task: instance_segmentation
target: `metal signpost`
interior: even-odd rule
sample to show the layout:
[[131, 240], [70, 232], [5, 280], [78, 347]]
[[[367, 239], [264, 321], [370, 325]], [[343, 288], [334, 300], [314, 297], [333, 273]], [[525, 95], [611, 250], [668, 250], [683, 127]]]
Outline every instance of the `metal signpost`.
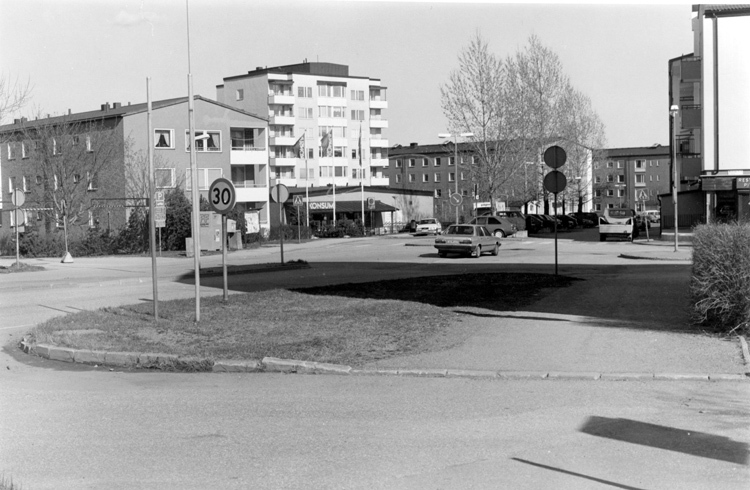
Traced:
[[565, 163], [567, 157], [564, 149], [558, 146], [551, 146], [544, 152], [544, 160], [547, 165], [553, 169], [544, 178], [543, 184], [546, 190], [554, 194], [554, 206], [555, 210], [554, 215], [555, 251], [555, 275], [558, 275], [558, 247], [557, 224], [557, 194], [565, 189], [567, 184], [567, 180], [564, 174], [556, 169], [562, 167]]
[[20, 225], [18, 219], [18, 210], [25, 202], [25, 195], [22, 189], [15, 189], [12, 191], [12, 195], [11, 199], [14, 206], [14, 217], [15, 227], [16, 249], [16, 267], [20, 268], [20, 259], [19, 246], [19, 231]]
[[[642, 201], [642, 208], [645, 212], [645, 203], [648, 199], [648, 195], [645, 189], [641, 189], [638, 193], [637, 200]], [[645, 231], [646, 231], [647, 241], [650, 241], [649, 231], [650, 225], [650, 221], [648, 221], [648, 216], [644, 215], [644, 219], [643, 219]], [[637, 219], [635, 225], [638, 226]]]
[[[281, 264], [284, 264], [283, 247], [284, 239], [282, 213], [283, 215], [283, 204], [288, 200], [289, 194], [288, 188], [283, 184], [278, 184], [271, 188], [271, 196], [279, 205], [279, 226], [280, 240], [281, 260]], [[335, 211], [335, 202], [334, 204], [334, 213]]]
[[227, 267], [226, 261], [227, 253], [227, 214], [234, 209], [236, 202], [236, 192], [233, 183], [227, 179], [222, 177], [213, 181], [209, 189], [209, 204], [214, 211], [222, 215], [222, 258], [223, 280], [223, 300], [228, 302], [228, 290]]
[[303, 205], [303, 200], [301, 195], [295, 195], [293, 199], [293, 204], [297, 209], [298, 236], [298, 245], [300, 242], [300, 236], [301, 234], [300, 229], [301, 223], [300, 214], [300, 210]]

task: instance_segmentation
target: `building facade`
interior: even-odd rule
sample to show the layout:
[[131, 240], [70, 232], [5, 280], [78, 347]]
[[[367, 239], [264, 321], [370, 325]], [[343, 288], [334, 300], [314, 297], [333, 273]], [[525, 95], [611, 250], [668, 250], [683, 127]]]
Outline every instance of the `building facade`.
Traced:
[[[270, 177], [274, 183], [281, 183], [289, 187], [355, 186], [360, 185], [373, 186], [388, 185], [385, 170], [388, 164], [388, 140], [385, 134], [389, 124], [384, 112], [388, 107], [385, 88], [376, 78], [350, 76], [348, 66], [330, 63], [306, 62], [298, 64], [267, 68], [259, 67], [246, 74], [224, 78], [222, 84], [217, 86], [217, 101], [253, 113], [265, 115], [269, 120], [269, 139]], [[322, 150], [330, 144], [333, 148], [330, 153]]]
[[[669, 60], [669, 94], [671, 143], [677, 178], [679, 226], [688, 227], [704, 220], [716, 220], [726, 221], [750, 219], [750, 69], [748, 58], [750, 50], [750, 5], [721, 4], [717, 5], [693, 5], [692, 29], [694, 37], [693, 53]], [[661, 211], [666, 226], [671, 228], [674, 221], [673, 206], [666, 206]]]
[[[149, 146], [153, 144], [156, 190], [183, 189], [190, 200], [192, 180], [190, 170], [190, 143], [187, 97], [153, 102], [151, 111], [153, 134], [149, 134], [147, 104], [103, 104], [100, 110], [30, 121], [23, 119], [0, 128], [0, 138], [4, 141], [0, 164], [3, 186], [3, 201], [10, 201], [11, 190], [21, 188], [28, 196], [24, 224], [49, 229], [46, 220], [58, 227], [60, 202], [67, 199], [69, 205], [74, 200], [83, 213], [78, 225], [114, 229], [123, 227], [132, 208], [147, 205], [148, 190], [146, 186]], [[237, 205], [251, 222], [259, 226], [268, 226], [269, 175], [268, 164], [268, 121], [264, 118], [196, 95], [194, 99], [195, 131], [199, 191], [205, 197], [212, 181], [221, 176], [232, 179], [237, 190]], [[12, 214], [4, 210], [3, 222], [14, 224]], [[105, 157], [109, 158], [106, 165], [95, 166]], [[105, 145], [96, 145], [106, 138]], [[86, 192], [78, 192], [83, 186]]]
[[657, 144], [649, 147], [618, 148], [602, 150], [594, 164], [593, 172], [594, 186], [593, 211], [601, 213], [608, 208], [631, 208], [638, 212], [660, 209], [659, 196], [669, 191], [670, 181], [670, 147]]

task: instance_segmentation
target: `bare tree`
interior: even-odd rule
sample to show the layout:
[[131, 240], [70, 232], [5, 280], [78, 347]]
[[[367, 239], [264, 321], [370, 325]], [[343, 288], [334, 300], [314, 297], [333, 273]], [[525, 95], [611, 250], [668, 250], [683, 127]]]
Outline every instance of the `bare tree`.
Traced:
[[[124, 196], [131, 199], [136, 198], [145, 198], [149, 197], [149, 177], [148, 173], [149, 165], [147, 152], [140, 150], [134, 150], [134, 144], [131, 138], [127, 138], [124, 144], [124, 165], [126, 181], [125, 193]], [[173, 175], [174, 179], [171, 178], [176, 165], [172, 164], [160, 154], [154, 154], [154, 161], [155, 185], [157, 188], [168, 188], [179, 187], [184, 188], [184, 176], [180, 175]]]
[[474, 165], [468, 157], [456, 165], [470, 174], [472, 184], [477, 183], [481, 194], [489, 199], [493, 212], [496, 211], [496, 201], [506, 184], [511, 181], [518, 167], [519, 152], [525, 145], [523, 134], [515, 124], [518, 119], [519, 110], [512, 102], [512, 95], [506, 84], [507, 72], [502, 61], [490, 52], [487, 44], [478, 33], [459, 55], [459, 68], [451, 73], [447, 84], [441, 87], [442, 108], [449, 122], [451, 132], [455, 134], [466, 132], [474, 134], [468, 140], [472, 155], [476, 161]]
[[21, 130], [15, 134], [15, 145], [19, 146], [23, 157], [21, 168], [15, 169], [18, 178], [23, 180], [26, 190], [40, 207], [52, 209], [45, 224], [49, 231], [51, 222], [65, 219], [68, 225], [87, 223], [92, 206], [91, 200], [103, 179], [109, 187], [117, 188], [122, 179], [118, 179], [117, 163], [122, 161], [122, 146], [115, 130], [103, 121], [92, 121], [78, 122], [62, 118], [40, 119], [28, 122], [23, 120]]
[[4, 124], [6, 119], [14, 113], [20, 110], [29, 100], [31, 92], [31, 86], [29, 82], [21, 82], [18, 78], [12, 79], [4, 75], [0, 75], [0, 124]]

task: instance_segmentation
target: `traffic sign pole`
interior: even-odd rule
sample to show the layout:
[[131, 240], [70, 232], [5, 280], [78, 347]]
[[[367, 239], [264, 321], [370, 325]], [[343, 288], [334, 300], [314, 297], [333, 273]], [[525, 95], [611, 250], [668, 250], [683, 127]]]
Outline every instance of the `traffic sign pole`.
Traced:
[[235, 207], [236, 201], [236, 193], [234, 185], [230, 180], [220, 177], [213, 181], [209, 189], [209, 205], [215, 212], [222, 215], [222, 261], [223, 283], [223, 301], [228, 302], [227, 254], [227, 214]]
[[226, 302], [228, 301], [228, 288], [227, 265], [227, 215], [222, 213], [222, 257], [223, 279], [223, 301]]

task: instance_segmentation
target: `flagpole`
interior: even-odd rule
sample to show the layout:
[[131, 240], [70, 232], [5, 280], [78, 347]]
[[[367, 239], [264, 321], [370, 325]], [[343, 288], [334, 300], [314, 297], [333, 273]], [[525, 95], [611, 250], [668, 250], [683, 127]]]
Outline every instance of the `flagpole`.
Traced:
[[306, 174], [306, 224], [309, 233], [309, 178], [308, 161], [306, 147], [306, 129], [305, 127], [303, 137], [303, 146], [304, 150], [303, 150], [305, 162]]
[[335, 171], [335, 152], [333, 148], [333, 128], [331, 128], [330, 133], [330, 144], [329, 149], [330, 147], [332, 161], [333, 165], [333, 186], [332, 184], [333, 192], [333, 223], [335, 229], [337, 224], [336, 217], [336, 194]]
[[366, 224], [364, 209], [364, 181], [362, 171], [362, 149], [361, 145], [362, 135], [362, 124], [360, 120], [359, 136], [358, 139], [358, 147], [359, 167], [360, 165], [359, 173], [361, 188], [361, 213], [363, 229], [363, 234], [366, 229], [365, 223]]

